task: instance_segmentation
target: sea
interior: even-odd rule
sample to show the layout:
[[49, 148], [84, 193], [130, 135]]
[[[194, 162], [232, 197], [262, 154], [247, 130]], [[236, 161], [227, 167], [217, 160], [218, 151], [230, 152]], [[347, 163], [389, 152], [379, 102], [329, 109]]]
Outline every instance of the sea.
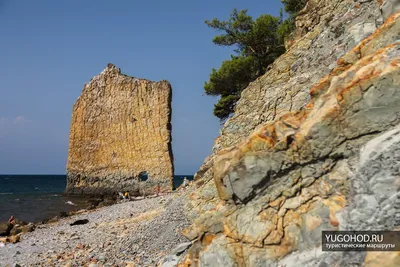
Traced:
[[[0, 175], [0, 222], [7, 221], [12, 214], [18, 219], [27, 222], [38, 222], [55, 217], [62, 211], [68, 212], [88, 207], [87, 198], [75, 196], [68, 196], [62, 195], [66, 187], [66, 175]], [[185, 176], [189, 180], [193, 180], [193, 175], [176, 175], [174, 178], [174, 187], [177, 188], [182, 184]]]

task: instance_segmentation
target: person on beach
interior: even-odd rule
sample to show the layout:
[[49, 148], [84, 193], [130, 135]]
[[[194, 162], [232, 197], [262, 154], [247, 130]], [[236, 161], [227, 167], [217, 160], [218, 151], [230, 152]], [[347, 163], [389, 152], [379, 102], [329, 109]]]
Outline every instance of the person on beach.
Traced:
[[124, 199], [129, 199], [129, 192], [125, 192], [124, 197]]
[[186, 188], [188, 185], [188, 181], [186, 177], [184, 177], [183, 186], [183, 188]]
[[12, 229], [16, 223], [14, 216], [12, 215], [9, 219], [7, 224], [7, 228], [5, 232], [0, 235], [2, 236], [9, 236]]
[[16, 224], [16, 223], [14, 215], [13, 215], [9, 218], [8, 223], [14, 225]]

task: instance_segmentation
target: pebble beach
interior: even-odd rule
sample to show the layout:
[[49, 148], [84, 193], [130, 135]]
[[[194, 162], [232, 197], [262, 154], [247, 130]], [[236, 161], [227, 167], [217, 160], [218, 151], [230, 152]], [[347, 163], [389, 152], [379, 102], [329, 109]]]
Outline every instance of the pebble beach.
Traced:
[[[0, 266], [88, 266], [92, 267], [99, 266], [168, 266], [164, 259], [175, 257], [171, 251], [183, 244], [188, 244], [188, 240], [181, 235], [182, 230], [190, 224], [183, 209], [182, 198], [179, 194], [169, 194], [156, 197], [120, 203], [90, 211], [82, 211], [75, 215], [65, 218], [53, 223], [38, 225], [35, 231], [20, 235], [20, 242], [14, 244], [8, 243], [0, 246]], [[89, 220], [86, 224], [70, 226], [70, 224], [78, 220]]]

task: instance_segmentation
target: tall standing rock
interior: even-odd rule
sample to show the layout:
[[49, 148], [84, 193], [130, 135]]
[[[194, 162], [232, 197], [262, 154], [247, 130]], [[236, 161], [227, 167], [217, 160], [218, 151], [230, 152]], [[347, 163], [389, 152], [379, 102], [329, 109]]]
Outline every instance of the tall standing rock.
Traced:
[[108, 64], [104, 71], [97, 75], [84, 87], [81, 95], [77, 100], [73, 108], [67, 168], [67, 194], [105, 195], [128, 190], [132, 194], [150, 193], [156, 191], [160, 183], [161, 190], [171, 190], [174, 170], [171, 142], [171, 112], [172, 90], [169, 81], [152, 82], [148, 80], [134, 78], [123, 74], [112, 64]]

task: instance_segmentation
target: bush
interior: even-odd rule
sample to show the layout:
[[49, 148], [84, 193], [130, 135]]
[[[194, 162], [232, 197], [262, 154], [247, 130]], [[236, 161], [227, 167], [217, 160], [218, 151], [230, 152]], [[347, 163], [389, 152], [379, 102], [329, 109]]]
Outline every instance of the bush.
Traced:
[[259, 76], [265, 73], [266, 68], [270, 64], [280, 55], [285, 52], [282, 39], [278, 34], [278, 29], [281, 23], [281, 19], [270, 15], [262, 15], [254, 21], [251, 16], [247, 15], [247, 10], [237, 11], [235, 8], [227, 21], [222, 21], [215, 19], [205, 22], [209, 26], [224, 33], [213, 38], [213, 42], [218, 45], [223, 46], [236, 46], [235, 55], [229, 60], [224, 61], [218, 70], [213, 69], [210, 75], [209, 81], [205, 83], [204, 88], [207, 95], [218, 95], [222, 97], [214, 109], [214, 114], [222, 120], [227, 118], [233, 111], [236, 102], [240, 97], [240, 93], [248, 84]]
[[281, 17], [276, 17], [266, 14], [259, 17], [255, 20], [247, 14], [247, 10], [238, 11], [234, 9], [227, 21], [221, 21], [215, 18], [210, 21], [206, 20], [205, 22], [208, 26], [223, 33], [214, 37], [213, 41], [216, 45], [223, 46], [235, 46], [235, 55], [231, 56], [231, 59], [224, 61], [218, 70], [212, 69], [210, 76], [209, 81], [204, 83], [204, 88], [207, 95], [221, 96], [220, 100], [214, 107], [214, 115], [223, 120], [227, 118], [234, 110], [236, 103], [240, 98], [241, 92], [253, 81], [258, 77], [264, 74], [268, 66], [278, 57], [285, 52], [284, 43], [285, 38], [295, 29], [295, 16], [306, 4], [308, 0], [281, 0], [285, 6], [285, 10], [289, 15], [287, 19], [283, 21], [283, 15], [281, 10]]
[[292, 16], [296, 16], [298, 12], [302, 10], [305, 6], [307, 4], [308, 0], [282, 0], [280, 1], [284, 4], [284, 8], [286, 12]]

